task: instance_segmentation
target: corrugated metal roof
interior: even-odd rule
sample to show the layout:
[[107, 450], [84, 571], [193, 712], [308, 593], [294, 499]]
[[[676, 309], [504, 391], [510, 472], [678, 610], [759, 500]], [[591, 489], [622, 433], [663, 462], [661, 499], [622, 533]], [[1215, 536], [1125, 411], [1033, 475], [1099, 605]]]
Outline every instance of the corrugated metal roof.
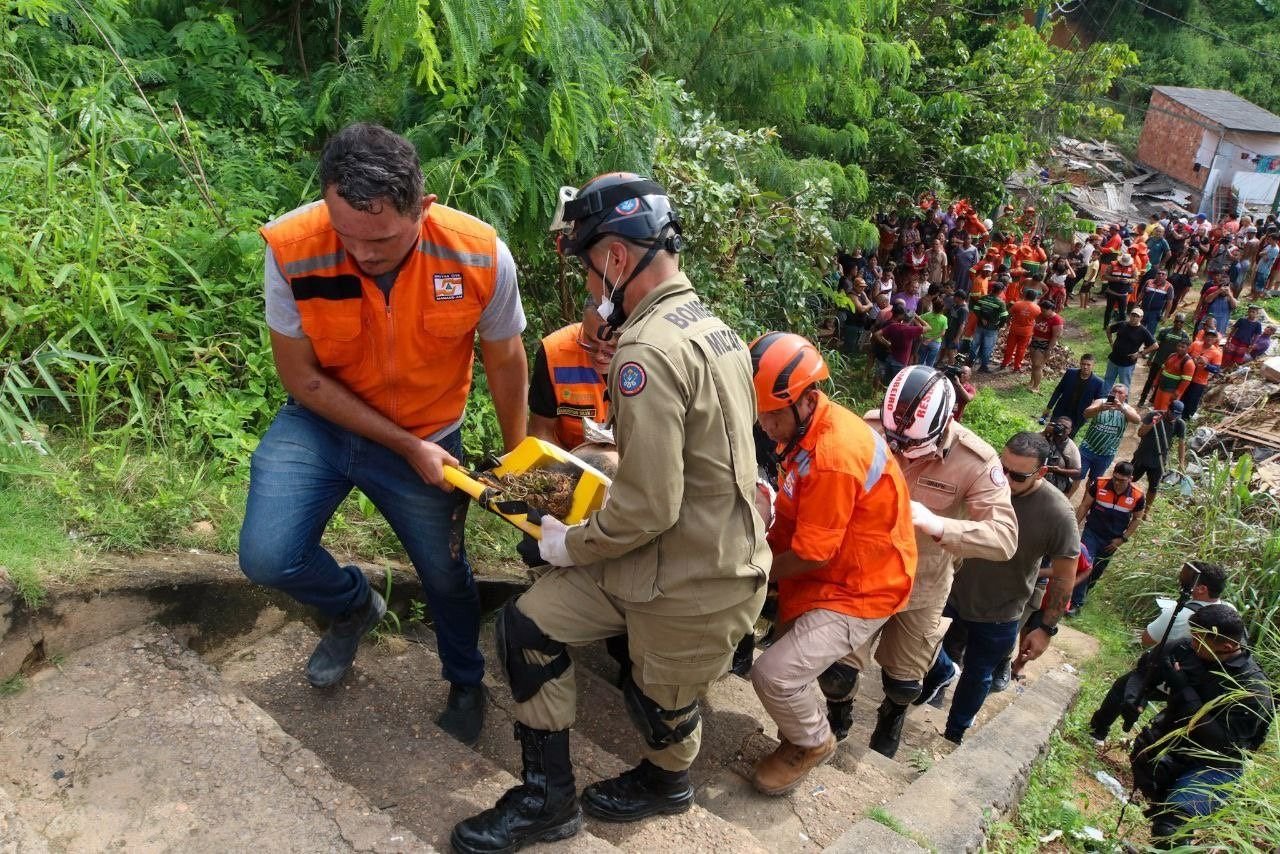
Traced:
[[1230, 130], [1280, 134], [1280, 117], [1229, 91], [1186, 87], [1154, 86], [1155, 90]]

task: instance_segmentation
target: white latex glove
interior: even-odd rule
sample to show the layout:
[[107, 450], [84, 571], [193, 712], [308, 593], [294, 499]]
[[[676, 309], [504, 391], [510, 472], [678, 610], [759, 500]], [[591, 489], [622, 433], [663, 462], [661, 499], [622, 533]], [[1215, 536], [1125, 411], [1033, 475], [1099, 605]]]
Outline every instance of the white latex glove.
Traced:
[[922, 532], [936, 539], [941, 537], [944, 529], [942, 517], [938, 516], [926, 506], [918, 501], [911, 500], [912, 519], [913, 525]]
[[573, 562], [568, 553], [565, 541], [568, 528], [564, 523], [550, 515], [543, 515], [540, 521], [541, 533], [538, 547], [540, 556], [551, 565], [562, 567], [572, 566]]

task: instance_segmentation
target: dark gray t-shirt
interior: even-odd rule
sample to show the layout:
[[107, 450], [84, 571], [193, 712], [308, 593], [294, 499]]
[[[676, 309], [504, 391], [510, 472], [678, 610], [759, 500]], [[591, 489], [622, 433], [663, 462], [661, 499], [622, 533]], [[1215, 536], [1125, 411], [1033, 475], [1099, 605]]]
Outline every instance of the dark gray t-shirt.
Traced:
[[1079, 535], [1074, 513], [1068, 499], [1049, 483], [1042, 481], [1039, 487], [1026, 495], [1012, 497], [1011, 502], [1018, 520], [1019, 537], [1016, 552], [1009, 561], [994, 561], [972, 558], [965, 559], [956, 575], [949, 601], [963, 619], [983, 623], [1007, 622], [1019, 619], [1032, 592], [1043, 558], [1074, 557], [1079, 555]]

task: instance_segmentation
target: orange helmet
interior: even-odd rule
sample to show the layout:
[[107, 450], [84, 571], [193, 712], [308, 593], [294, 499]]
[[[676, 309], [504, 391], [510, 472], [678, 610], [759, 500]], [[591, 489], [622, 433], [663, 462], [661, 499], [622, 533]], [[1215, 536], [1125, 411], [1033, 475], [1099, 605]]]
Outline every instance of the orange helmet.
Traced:
[[795, 404], [810, 386], [829, 377], [828, 369], [816, 346], [799, 334], [768, 331], [756, 339], [750, 347], [757, 400], [757, 410], [761, 413], [775, 411]]

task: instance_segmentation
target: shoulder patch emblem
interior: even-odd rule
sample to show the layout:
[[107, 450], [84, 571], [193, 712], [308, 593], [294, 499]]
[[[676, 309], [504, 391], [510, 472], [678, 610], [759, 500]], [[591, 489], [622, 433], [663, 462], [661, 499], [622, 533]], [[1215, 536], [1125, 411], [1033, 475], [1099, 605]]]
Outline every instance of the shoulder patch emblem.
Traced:
[[451, 273], [437, 273], [433, 274], [434, 294], [435, 301], [450, 301], [462, 299], [464, 295], [463, 288], [463, 275], [459, 272]]
[[628, 362], [620, 367], [618, 375], [618, 384], [620, 393], [627, 398], [641, 393], [647, 382], [647, 376], [642, 366], [635, 362]]
[[1004, 486], [1007, 484], [1007, 480], [1005, 476], [1001, 465], [994, 465], [989, 472], [989, 476], [993, 484], [997, 486]]

